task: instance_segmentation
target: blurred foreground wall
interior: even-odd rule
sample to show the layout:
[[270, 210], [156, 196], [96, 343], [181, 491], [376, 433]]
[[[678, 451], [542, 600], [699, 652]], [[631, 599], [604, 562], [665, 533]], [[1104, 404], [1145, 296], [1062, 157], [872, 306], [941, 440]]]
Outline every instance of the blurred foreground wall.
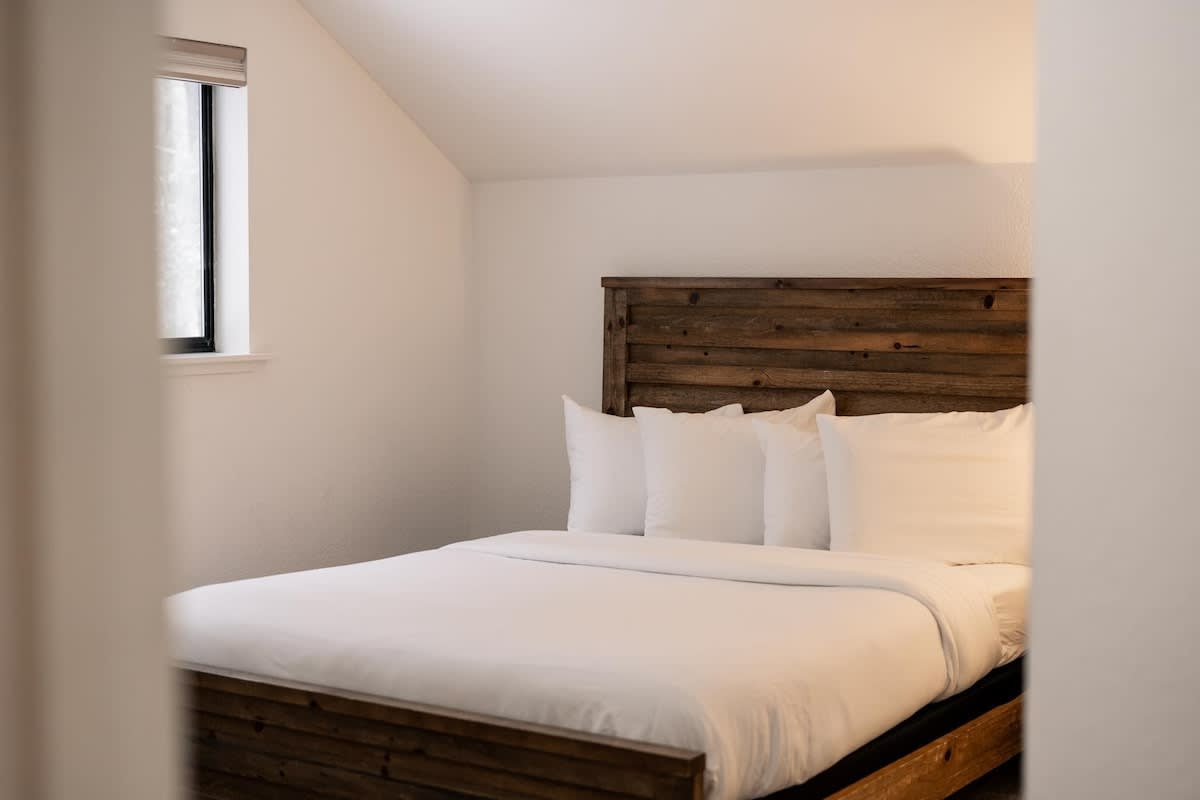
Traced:
[[150, 0], [0, 0], [0, 710], [0, 798], [158, 799], [175, 797], [176, 755], [170, 680], [160, 606], [166, 582], [160, 442], [160, 396], [153, 254], [151, 84], [154, 67], [154, 3]]

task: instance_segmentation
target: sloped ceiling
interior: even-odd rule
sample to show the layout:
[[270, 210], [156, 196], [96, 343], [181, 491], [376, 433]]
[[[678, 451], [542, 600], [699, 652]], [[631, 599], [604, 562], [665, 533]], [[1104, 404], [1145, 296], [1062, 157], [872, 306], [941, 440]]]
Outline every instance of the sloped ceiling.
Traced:
[[378, 81], [470, 179], [700, 172], [763, 168], [960, 161], [1021, 162], [1033, 160], [1033, 0], [302, 0], [305, 6]]

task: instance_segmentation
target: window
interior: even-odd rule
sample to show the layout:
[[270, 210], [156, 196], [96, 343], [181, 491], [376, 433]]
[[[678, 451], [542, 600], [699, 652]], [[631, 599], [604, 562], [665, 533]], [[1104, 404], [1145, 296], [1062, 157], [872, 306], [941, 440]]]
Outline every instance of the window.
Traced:
[[[249, 355], [248, 207], [247, 52], [242, 47], [163, 36], [155, 89], [156, 203], [158, 230], [159, 333], [166, 351], [187, 354]], [[170, 359], [173, 364], [208, 362], [212, 359]]]
[[159, 232], [158, 239], [160, 334], [167, 349], [174, 352], [214, 352], [215, 344], [214, 219], [212, 85], [167, 78], [155, 80], [157, 183], [156, 212]]

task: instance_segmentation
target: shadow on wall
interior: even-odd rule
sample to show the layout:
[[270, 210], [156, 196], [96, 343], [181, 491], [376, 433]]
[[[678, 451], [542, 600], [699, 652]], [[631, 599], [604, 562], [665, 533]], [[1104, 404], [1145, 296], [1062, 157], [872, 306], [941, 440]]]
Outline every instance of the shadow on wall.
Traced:
[[[801, 158], [749, 160], [722, 162], [707, 161], [677, 165], [668, 170], [648, 169], [637, 173], [636, 177], [658, 177], [766, 172], [916, 166], [957, 165], [977, 163], [961, 151], [942, 148], [907, 150], [864, 150]], [[631, 178], [628, 172], [599, 172], [589, 173], [588, 178]], [[578, 178], [548, 175], [536, 177], [532, 180], [574, 180]], [[506, 183], [508, 178], [482, 180], [477, 183]], [[529, 179], [525, 176], [514, 180]]]

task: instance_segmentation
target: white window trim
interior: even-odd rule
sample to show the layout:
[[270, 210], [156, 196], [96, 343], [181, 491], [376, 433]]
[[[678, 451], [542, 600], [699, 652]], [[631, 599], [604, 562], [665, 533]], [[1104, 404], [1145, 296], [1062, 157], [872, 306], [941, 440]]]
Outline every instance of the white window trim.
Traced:
[[263, 368], [273, 356], [263, 353], [229, 354], [223, 353], [196, 353], [192, 354], [169, 354], [162, 357], [164, 376], [175, 377], [192, 375], [231, 374], [252, 372]]

